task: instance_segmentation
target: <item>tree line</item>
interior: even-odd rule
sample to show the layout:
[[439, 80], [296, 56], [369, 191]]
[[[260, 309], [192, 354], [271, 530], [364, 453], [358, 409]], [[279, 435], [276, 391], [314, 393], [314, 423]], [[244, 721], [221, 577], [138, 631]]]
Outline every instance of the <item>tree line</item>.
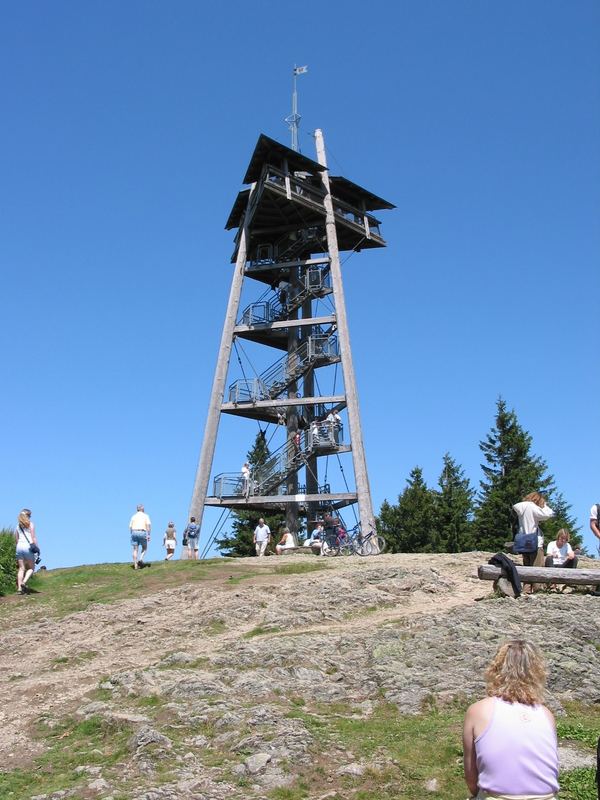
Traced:
[[531, 452], [532, 436], [521, 427], [514, 410], [508, 410], [505, 400], [498, 398], [494, 423], [488, 434], [479, 444], [484, 460], [478, 492], [472, 485], [462, 469], [448, 452], [444, 455], [441, 473], [435, 487], [427, 487], [421, 467], [415, 466], [411, 471], [405, 488], [394, 505], [384, 499], [377, 520], [378, 532], [385, 537], [390, 550], [394, 552], [458, 552], [474, 550], [499, 551], [517, 533], [517, 518], [511, 507], [531, 491], [538, 491], [545, 495], [556, 516], [543, 524], [547, 540], [554, 538], [559, 528], [570, 529], [572, 545], [580, 545], [581, 538], [569, 505], [557, 487], [545, 461]]

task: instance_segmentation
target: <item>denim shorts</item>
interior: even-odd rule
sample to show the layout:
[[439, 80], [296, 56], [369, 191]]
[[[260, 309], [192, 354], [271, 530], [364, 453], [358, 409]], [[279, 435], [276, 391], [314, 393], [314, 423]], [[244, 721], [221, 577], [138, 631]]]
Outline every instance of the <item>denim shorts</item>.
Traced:
[[147, 545], [147, 533], [139, 531], [131, 531], [131, 546], [140, 546], [144, 549]]
[[196, 550], [199, 549], [198, 544], [198, 536], [189, 536], [188, 534], [188, 548]]
[[16, 559], [19, 560], [34, 561], [35, 557], [29, 548], [16, 548]]

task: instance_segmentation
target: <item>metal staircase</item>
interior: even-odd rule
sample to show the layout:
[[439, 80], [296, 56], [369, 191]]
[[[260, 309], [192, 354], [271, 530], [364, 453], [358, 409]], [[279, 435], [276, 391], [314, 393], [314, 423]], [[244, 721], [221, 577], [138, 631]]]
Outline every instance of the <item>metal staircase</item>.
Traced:
[[342, 446], [342, 427], [329, 419], [315, 424], [305, 433], [298, 432], [296, 441], [288, 441], [270, 455], [266, 462], [256, 469], [249, 479], [243, 478], [240, 473], [222, 473], [215, 476], [213, 491], [214, 497], [241, 496], [265, 496], [284, 493], [278, 489], [314, 455], [323, 455], [339, 451]]
[[277, 361], [257, 378], [253, 379], [238, 379], [229, 386], [229, 402], [237, 403], [250, 402], [277, 398], [293, 383], [313, 368], [334, 363], [340, 360], [337, 336], [333, 333], [317, 333], [312, 335], [294, 351], [284, 356]]

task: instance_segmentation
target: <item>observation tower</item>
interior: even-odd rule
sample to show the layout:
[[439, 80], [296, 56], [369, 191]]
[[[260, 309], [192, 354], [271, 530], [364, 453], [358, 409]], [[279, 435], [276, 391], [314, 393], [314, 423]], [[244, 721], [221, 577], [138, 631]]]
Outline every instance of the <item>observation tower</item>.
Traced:
[[[287, 525], [295, 535], [302, 519], [310, 530], [316, 521], [345, 507], [358, 503], [358, 517], [364, 533], [375, 525], [366, 461], [342, 277], [342, 254], [385, 247], [379, 221], [372, 212], [396, 207], [346, 178], [329, 175], [322, 131], [315, 131], [316, 161], [264, 135], [259, 136], [239, 192], [224, 227], [236, 231], [234, 252], [231, 261], [235, 264], [190, 510], [200, 524], [206, 507], [252, 510], [261, 513], [285, 512]], [[213, 466], [221, 414], [275, 425], [279, 440], [268, 459], [248, 476], [240, 474], [240, 464]], [[240, 358], [234, 367], [231, 353], [242, 344], [254, 349], [253, 361], [265, 364], [264, 368], [244, 370]], [[334, 456], [342, 471], [343, 485], [333, 486], [322, 467]], [[243, 290], [251, 302], [241, 307]], [[354, 468], [343, 470], [343, 459], [350, 465]]]

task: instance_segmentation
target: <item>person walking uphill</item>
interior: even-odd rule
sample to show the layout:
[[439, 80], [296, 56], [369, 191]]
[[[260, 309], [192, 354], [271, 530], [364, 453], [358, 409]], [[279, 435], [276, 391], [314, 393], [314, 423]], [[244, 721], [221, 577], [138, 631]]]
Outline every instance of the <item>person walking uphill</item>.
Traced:
[[183, 539], [187, 542], [188, 554], [188, 558], [192, 560], [198, 560], [199, 548], [199, 539], [200, 529], [196, 522], [196, 518], [192, 516], [189, 523], [186, 527], [183, 533]]
[[255, 529], [253, 539], [257, 556], [262, 558], [265, 554], [266, 548], [270, 540], [271, 533], [269, 528], [265, 523], [264, 519], [260, 517], [258, 524]]
[[[131, 518], [129, 525], [131, 540], [133, 560], [133, 567], [135, 570], [144, 566], [144, 560], [150, 539], [151, 525], [150, 517], [145, 513], [144, 506], [140, 504], [137, 507], [137, 511]], [[141, 551], [138, 558], [138, 547]]]
[[474, 800], [556, 800], [558, 789], [558, 760], [556, 728], [552, 713], [542, 704], [546, 679], [546, 671], [542, 655], [536, 646], [524, 640], [514, 640], [501, 645], [486, 672], [487, 697], [469, 707], [465, 716], [463, 734], [464, 769], [465, 781]]
[[36, 557], [40, 552], [35, 531], [35, 527], [31, 517], [31, 511], [28, 509], [23, 509], [18, 516], [17, 528], [15, 532], [16, 552], [16, 558], [18, 566], [17, 577], [17, 592], [20, 594], [27, 594], [27, 583], [33, 574], [35, 567], [35, 561]]

